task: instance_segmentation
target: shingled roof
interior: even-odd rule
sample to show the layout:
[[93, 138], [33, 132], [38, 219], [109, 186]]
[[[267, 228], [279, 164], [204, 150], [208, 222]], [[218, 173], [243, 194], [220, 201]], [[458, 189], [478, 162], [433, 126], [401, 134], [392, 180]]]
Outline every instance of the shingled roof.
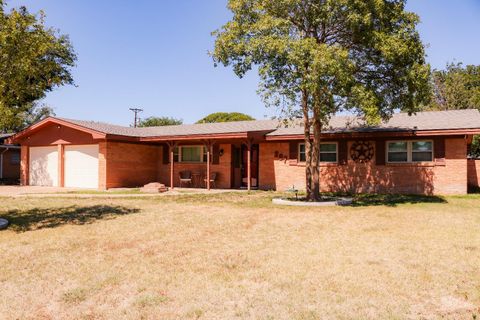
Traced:
[[[381, 123], [377, 126], [367, 126], [361, 118], [353, 116], [338, 116], [332, 117], [327, 128], [323, 132], [328, 133], [370, 132], [419, 131], [451, 130], [466, 129], [480, 129], [480, 112], [475, 109], [467, 109], [465, 110], [433, 111], [419, 112], [411, 116], [406, 113], [399, 113], [395, 114], [386, 122]], [[283, 126], [268, 134], [268, 136], [297, 135], [303, 134], [303, 127], [299, 121], [297, 123], [287, 127]]]
[[[200, 124], [194, 124], [167, 126], [139, 128], [135, 128], [109, 124], [101, 122], [88, 121], [59, 118], [61, 120], [92, 130], [107, 134], [141, 138], [207, 135], [252, 132], [265, 132], [269, 137], [303, 134], [302, 120], [292, 121], [286, 126], [280, 120], [261, 120]], [[437, 111], [420, 112], [410, 116], [405, 113], [394, 114], [388, 121], [376, 126], [367, 126], [361, 118], [353, 116], [338, 116], [332, 117], [328, 126], [323, 132], [328, 133], [333, 133], [399, 131], [425, 131], [471, 129], [480, 129], [480, 112], [474, 108], [465, 110]]]
[[14, 135], [12, 133], [4, 134], [0, 133], [0, 144], [4, 144], [5, 140], [10, 137]]
[[127, 127], [109, 124], [101, 122], [76, 120], [61, 118], [61, 120], [68, 122], [93, 130], [108, 134], [136, 137], [150, 137], [173, 136], [188, 136], [193, 135], [216, 134], [252, 132], [256, 132], [261, 131], [270, 132], [278, 128], [279, 120], [264, 120], [244, 121], [217, 123], [195, 124], [164, 126], [137, 128]]

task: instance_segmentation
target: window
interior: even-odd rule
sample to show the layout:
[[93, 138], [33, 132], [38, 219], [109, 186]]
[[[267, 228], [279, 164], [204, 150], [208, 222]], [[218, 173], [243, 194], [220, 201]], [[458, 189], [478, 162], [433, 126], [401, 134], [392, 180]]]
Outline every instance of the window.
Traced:
[[412, 143], [412, 161], [415, 162], [425, 162], [432, 161], [433, 157], [433, 143], [430, 141], [415, 141], [413, 142]]
[[321, 143], [320, 146], [320, 162], [337, 162], [337, 144], [335, 143]]
[[16, 152], [15, 152], [11, 154], [10, 163], [14, 165], [16, 165], [20, 163], [20, 153]]
[[306, 160], [306, 152], [305, 145], [304, 143], [300, 143], [299, 146], [299, 157], [298, 157], [300, 162], [305, 162]]
[[[321, 143], [320, 146], [320, 162], [328, 162], [332, 163], [337, 162], [337, 143]], [[298, 158], [300, 162], [305, 162], [306, 160], [306, 152], [305, 145], [306, 144], [303, 143], [299, 144], [298, 153]]]
[[203, 146], [184, 146], [180, 147], [180, 156], [181, 162], [203, 162], [204, 160], [204, 150]]
[[408, 143], [405, 141], [401, 141], [397, 142], [389, 142], [388, 145], [388, 162], [407, 162], [408, 160]]
[[433, 161], [433, 141], [395, 141], [393, 142], [388, 142], [387, 147], [387, 161], [393, 163], [421, 162], [428, 162]]

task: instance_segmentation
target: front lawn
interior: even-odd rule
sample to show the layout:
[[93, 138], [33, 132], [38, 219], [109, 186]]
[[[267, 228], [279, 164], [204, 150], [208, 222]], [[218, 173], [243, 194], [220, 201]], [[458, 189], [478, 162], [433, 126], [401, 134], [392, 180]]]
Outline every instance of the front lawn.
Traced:
[[238, 193], [165, 196], [153, 198], [1, 198], [0, 216], [8, 218], [12, 223], [9, 229], [0, 232], [0, 315], [7, 319], [322, 319], [433, 319], [437, 318], [472, 319], [480, 316], [480, 195], [436, 198], [423, 197], [359, 196], [353, 207], [307, 208], [273, 206], [270, 200], [275, 194], [263, 192]]

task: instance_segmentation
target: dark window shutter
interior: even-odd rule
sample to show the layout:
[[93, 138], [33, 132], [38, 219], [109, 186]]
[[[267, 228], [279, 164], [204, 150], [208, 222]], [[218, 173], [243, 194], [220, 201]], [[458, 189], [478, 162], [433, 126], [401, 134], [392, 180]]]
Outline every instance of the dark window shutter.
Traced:
[[167, 145], [163, 145], [163, 153], [162, 151], [163, 164], [168, 164], [170, 163], [169, 158], [170, 157], [169, 150], [169, 146]]
[[386, 161], [385, 159], [386, 147], [386, 141], [383, 139], [381, 139], [376, 141], [376, 146], [375, 150], [376, 156], [376, 165], [385, 165]]
[[289, 145], [289, 159], [292, 160], [298, 160], [298, 142], [296, 141], [291, 141]]
[[445, 159], [445, 139], [443, 138], [436, 138], [434, 141], [434, 155], [435, 159], [441, 159], [441, 160]]
[[348, 157], [348, 153], [347, 140], [340, 140], [338, 143], [338, 158], [339, 156], [338, 163], [341, 165], [346, 165], [347, 163]]
[[214, 144], [212, 148], [212, 154], [213, 152], [212, 159], [212, 164], [219, 164], [220, 152], [220, 146], [218, 144]]

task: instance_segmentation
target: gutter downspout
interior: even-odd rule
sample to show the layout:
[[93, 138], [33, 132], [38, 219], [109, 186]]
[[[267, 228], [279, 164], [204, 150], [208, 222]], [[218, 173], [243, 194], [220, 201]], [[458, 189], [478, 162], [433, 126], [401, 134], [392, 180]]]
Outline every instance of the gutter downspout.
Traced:
[[7, 147], [0, 153], [0, 179], [3, 179], [3, 165], [4, 153], [5, 153], [11, 148]]

